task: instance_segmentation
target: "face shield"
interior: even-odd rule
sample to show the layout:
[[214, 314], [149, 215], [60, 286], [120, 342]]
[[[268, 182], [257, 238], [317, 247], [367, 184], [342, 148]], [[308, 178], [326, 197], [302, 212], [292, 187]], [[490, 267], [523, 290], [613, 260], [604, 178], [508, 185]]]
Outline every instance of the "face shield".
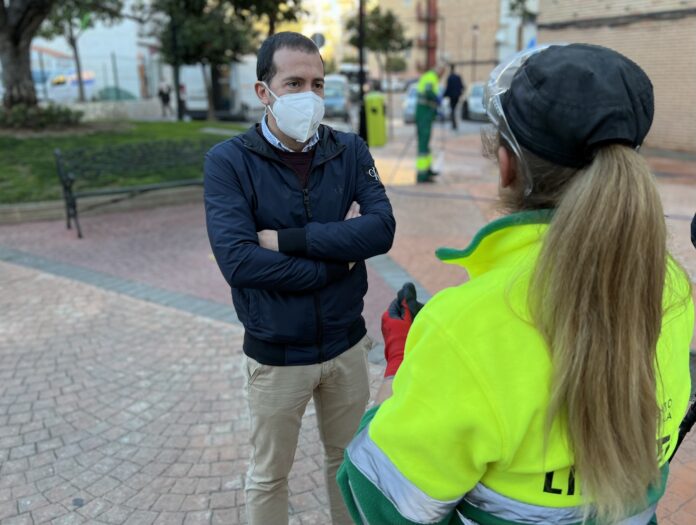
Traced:
[[491, 124], [482, 129], [484, 143], [490, 141], [491, 135], [499, 134], [502, 139], [512, 150], [516, 158], [518, 166], [518, 172], [522, 175], [525, 185], [524, 196], [530, 195], [533, 189], [532, 181], [522, 150], [511, 129], [506, 118], [502, 103], [502, 96], [510, 87], [515, 74], [530, 57], [547, 49], [551, 45], [545, 45], [521, 51], [505, 62], [500, 64], [492, 71], [484, 88], [483, 104]]

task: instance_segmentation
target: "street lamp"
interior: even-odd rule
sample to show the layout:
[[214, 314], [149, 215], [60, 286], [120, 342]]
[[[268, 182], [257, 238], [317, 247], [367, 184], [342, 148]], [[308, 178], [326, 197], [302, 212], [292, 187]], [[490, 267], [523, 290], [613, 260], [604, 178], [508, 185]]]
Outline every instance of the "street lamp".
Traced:
[[[174, 85], [177, 113], [177, 121], [183, 121], [183, 109], [180, 90], [181, 85], [180, 80], [178, 40], [179, 6], [179, 2], [174, 3], [176, 4], [170, 6], [170, 13], [171, 47], [173, 61], [172, 68], [173, 66]], [[115, 65], [115, 58], [112, 52], [112, 59]]]
[[440, 19], [442, 28], [441, 27], [442, 41], [442, 48], [440, 52], [440, 62], [444, 62], [448, 61], [448, 56], [446, 48], [447, 41], [446, 40], [446, 24], [445, 26], [446, 18], [442, 14], [437, 17]]
[[477, 23], [472, 26], [472, 44], [471, 81], [473, 83], [476, 79], [476, 62], [477, 44], [479, 33], [479, 27]]
[[364, 6], [364, 0], [359, 0], [358, 48], [359, 56], [359, 69], [358, 78], [360, 87], [359, 94], [359, 105], [360, 109], [359, 118], [359, 135], [363, 140], [367, 141], [367, 127], [364, 103], [364, 86], [365, 82], [364, 59], [365, 35]]

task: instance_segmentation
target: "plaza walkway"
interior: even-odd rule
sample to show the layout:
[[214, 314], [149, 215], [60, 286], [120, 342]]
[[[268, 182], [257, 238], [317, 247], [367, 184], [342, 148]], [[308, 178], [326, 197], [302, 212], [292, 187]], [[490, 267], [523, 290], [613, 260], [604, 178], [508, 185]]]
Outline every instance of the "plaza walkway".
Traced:
[[[242, 330], [232, 310], [229, 292], [210, 253], [200, 198], [188, 204], [83, 216], [84, 240], [77, 240], [61, 220], [0, 226], [0, 524], [233, 524], [245, 522], [243, 485], [249, 449], [241, 363]], [[414, 129], [397, 125], [395, 141], [373, 152], [393, 205], [398, 224], [395, 245], [388, 255], [368, 261], [370, 284], [365, 311], [371, 337], [379, 342], [379, 317], [405, 279], [416, 281], [422, 298], [466, 279], [463, 270], [436, 262], [432, 252], [441, 245], [464, 247], [483, 224], [495, 217], [496, 180], [491, 163], [481, 158], [477, 124], [467, 124], [458, 135], [442, 128], [435, 130], [434, 145], [442, 173], [436, 184], [413, 186]], [[689, 241], [689, 221], [696, 208], [696, 160], [648, 151], [649, 161], [658, 174], [674, 253], [696, 279], [696, 254]], [[305, 419], [290, 483], [291, 524], [329, 524], [322, 471], [322, 456], [312, 404]], [[660, 524], [696, 525], [696, 436], [693, 432], [674, 461], [670, 484], [659, 510]], [[382, 371], [379, 346], [370, 355], [373, 390], [378, 386]]]

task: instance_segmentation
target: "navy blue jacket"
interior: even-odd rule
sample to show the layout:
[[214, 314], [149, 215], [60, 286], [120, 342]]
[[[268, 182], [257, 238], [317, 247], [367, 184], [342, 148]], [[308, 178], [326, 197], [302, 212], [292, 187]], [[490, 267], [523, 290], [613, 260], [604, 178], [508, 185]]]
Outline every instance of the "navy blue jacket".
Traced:
[[443, 94], [443, 97], [456, 99], [460, 98], [463, 92], [465, 87], [461, 78], [457, 73], [451, 73], [447, 79], [445, 91]]
[[[339, 132], [322, 125], [306, 189], [302, 188], [295, 172], [280, 160], [274, 148], [252, 127], [247, 132], [214, 146], [206, 155], [204, 184], [207, 228], [212, 249], [223, 276], [232, 288], [232, 298], [238, 316], [245, 328], [244, 353], [262, 363], [280, 366], [317, 363], [332, 359], [358, 342], [366, 333], [362, 312], [368, 282], [364, 259], [389, 251], [393, 241], [395, 225], [391, 207], [371, 156], [364, 142], [356, 134]], [[256, 232], [267, 229], [279, 231], [279, 252], [260, 248]], [[343, 220], [353, 200], [360, 204], [361, 218]], [[357, 263], [350, 271], [348, 262]]]

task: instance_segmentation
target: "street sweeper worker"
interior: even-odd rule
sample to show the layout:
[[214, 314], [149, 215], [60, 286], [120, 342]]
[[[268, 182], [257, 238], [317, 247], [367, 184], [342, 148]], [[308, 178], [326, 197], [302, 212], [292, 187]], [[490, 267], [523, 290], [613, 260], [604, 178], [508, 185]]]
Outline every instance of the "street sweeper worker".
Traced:
[[432, 168], [433, 160], [430, 145], [433, 124], [437, 116], [441, 100], [440, 87], [440, 79], [445, 71], [445, 66], [442, 64], [422, 74], [418, 81], [417, 88], [417, 97], [415, 121], [417, 136], [417, 182], [432, 182], [436, 174]]

